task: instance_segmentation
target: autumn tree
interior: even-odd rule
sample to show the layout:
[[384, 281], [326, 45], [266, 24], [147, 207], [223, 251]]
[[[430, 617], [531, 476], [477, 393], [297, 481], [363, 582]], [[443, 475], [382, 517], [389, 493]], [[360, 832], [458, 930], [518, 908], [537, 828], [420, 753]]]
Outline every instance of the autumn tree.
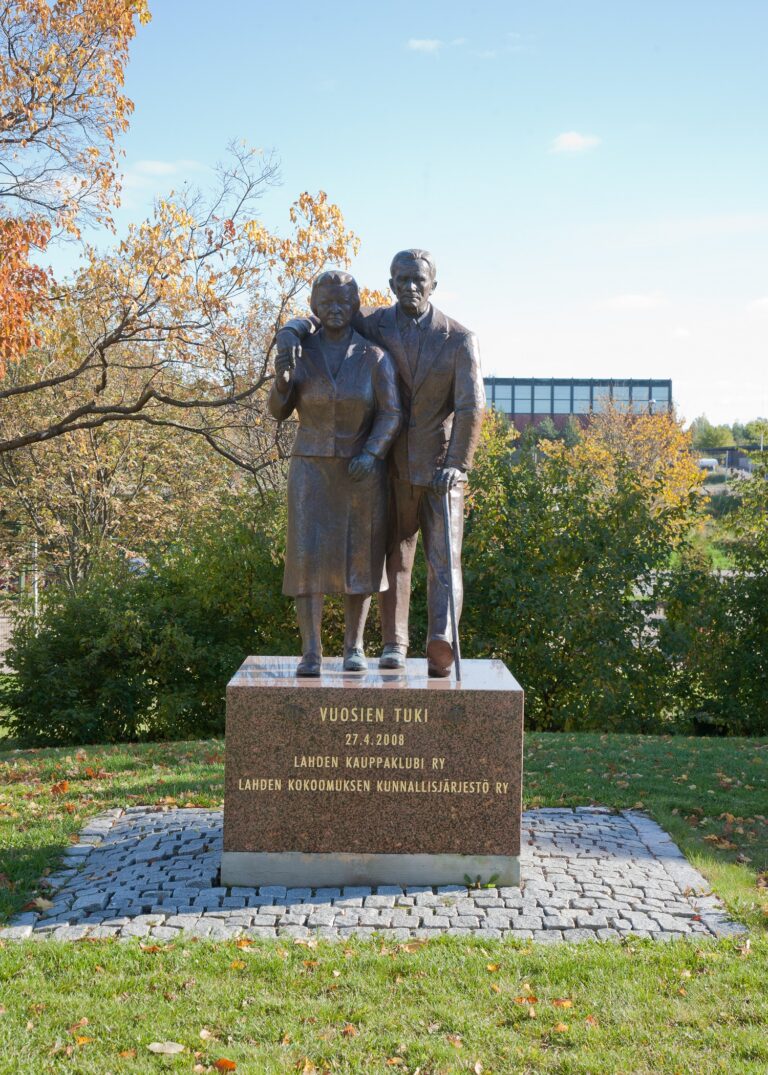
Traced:
[[119, 197], [117, 158], [119, 136], [126, 130], [133, 105], [122, 91], [124, 68], [137, 24], [150, 18], [145, 0], [10, 0], [0, 8], [0, 209], [0, 367], [22, 355], [35, 339], [34, 316], [45, 309], [50, 279], [36, 262], [55, 232], [77, 234], [79, 222], [84, 218], [109, 223], [110, 210]]
[[516, 432], [495, 414], [487, 416], [471, 482], [464, 556], [467, 597], [462, 625], [466, 652], [503, 658], [526, 688], [532, 726], [551, 729], [654, 730], [666, 701], [667, 669], [650, 620], [659, 575], [698, 517], [700, 475], [690, 456], [689, 439], [673, 416], [609, 413], [592, 416], [578, 443], [571, 447], [559, 441], [540, 441], [536, 451], [516, 451]]
[[181, 537], [200, 514], [210, 510], [228, 493], [242, 484], [241, 472], [210, 451], [198, 437], [144, 425], [110, 423], [102, 427], [66, 434], [52, 444], [36, 445], [0, 456], [0, 559], [18, 575], [33, 563], [40, 579], [77, 591], [98, 564], [113, 557], [142, 560]]
[[735, 568], [725, 573], [713, 571], [710, 559], [694, 548], [687, 551], [669, 580], [665, 597], [666, 617], [661, 626], [661, 642], [676, 679], [676, 690], [694, 730], [708, 734], [761, 735], [768, 734], [768, 493], [768, 466], [759, 462], [751, 476], [736, 480], [737, 506], [727, 519], [732, 538], [729, 548]]
[[[256, 218], [257, 199], [276, 174], [272, 160], [237, 145], [217, 173], [217, 185], [208, 197], [191, 189], [158, 201], [151, 219], [130, 227], [124, 239], [105, 254], [89, 248], [85, 266], [58, 294], [54, 312], [40, 321], [40, 339], [25, 361], [9, 367], [0, 390], [0, 454], [115, 421], [144, 423], [198, 434], [215, 450], [257, 475], [268, 469], [280, 453], [272, 422], [265, 422], [263, 404], [277, 328], [301, 303], [311, 281], [327, 264], [346, 265], [359, 244], [326, 194], [302, 194], [290, 210], [290, 233], [284, 236], [268, 230]], [[34, 407], [20, 406], [23, 399], [35, 400]]]

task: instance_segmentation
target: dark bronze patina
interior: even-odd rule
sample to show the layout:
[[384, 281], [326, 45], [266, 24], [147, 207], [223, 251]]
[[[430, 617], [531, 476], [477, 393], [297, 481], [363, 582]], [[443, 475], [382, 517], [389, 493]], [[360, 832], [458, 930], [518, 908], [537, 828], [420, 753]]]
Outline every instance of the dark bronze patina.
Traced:
[[[450, 586], [454, 592], [456, 617], [460, 617], [462, 602], [461, 546], [463, 531], [464, 487], [478, 441], [485, 399], [476, 336], [430, 304], [437, 280], [434, 260], [426, 250], [411, 249], [396, 254], [392, 261], [390, 285], [398, 301], [388, 308], [356, 312], [351, 322], [357, 332], [393, 356], [404, 417], [388, 458], [389, 488], [389, 512], [386, 537], [386, 574], [389, 586], [379, 596], [384, 647], [379, 664], [386, 668], [404, 668], [407, 651], [411, 577], [418, 536], [422, 535], [428, 570], [427, 595], [429, 620], [427, 646], [430, 675], [448, 675], [453, 658]], [[288, 323], [278, 336], [279, 370], [299, 364], [325, 329], [319, 309], [314, 311], [319, 320], [297, 319]], [[442, 498], [448, 496], [453, 573], [449, 572]]]
[[351, 323], [360, 306], [356, 281], [346, 272], [325, 272], [313, 284], [311, 306], [320, 326], [298, 354], [280, 350], [268, 405], [275, 419], [286, 420], [295, 409], [300, 419], [288, 476], [288, 530], [283, 592], [295, 597], [304, 654], [296, 672], [300, 675], [320, 675], [322, 655], [321, 630], [323, 595], [336, 592], [345, 595], [345, 670], [364, 671], [363, 635], [372, 593], [387, 587], [385, 569], [387, 502], [386, 457], [402, 421], [396, 372], [390, 355], [352, 330]]

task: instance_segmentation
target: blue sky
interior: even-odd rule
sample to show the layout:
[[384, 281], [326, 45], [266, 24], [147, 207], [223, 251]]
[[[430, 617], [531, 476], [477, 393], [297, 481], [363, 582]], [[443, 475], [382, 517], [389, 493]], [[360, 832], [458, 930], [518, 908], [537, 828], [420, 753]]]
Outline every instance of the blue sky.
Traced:
[[716, 422], [768, 414], [768, 81], [765, 56], [768, 10], [766, 0], [643, 0], [543, 0], [369, 5], [231, 0], [154, 0], [152, 24], [138, 31], [125, 87], [137, 106], [125, 144], [126, 192], [123, 220], [144, 216], [153, 196], [186, 179], [205, 184], [208, 170], [233, 137], [276, 152], [283, 182], [261, 202], [266, 225], [283, 227], [289, 205], [302, 190], [326, 189], [364, 244], [352, 269], [363, 284], [385, 288], [390, 254], [404, 246], [427, 246], [439, 262], [437, 305], [478, 333], [486, 374], [530, 376], [672, 376], [680, 409], [689, 420], [704, 410]]

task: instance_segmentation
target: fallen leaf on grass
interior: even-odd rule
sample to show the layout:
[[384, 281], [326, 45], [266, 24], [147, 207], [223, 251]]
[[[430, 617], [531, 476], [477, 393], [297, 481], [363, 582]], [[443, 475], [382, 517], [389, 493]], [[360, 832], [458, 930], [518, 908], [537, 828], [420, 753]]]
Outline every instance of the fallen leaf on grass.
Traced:
[[135, 1058], [137, 1054], [137, 1049], [133, 1048], [121, 1050], [118, 1054], [120, 1058], [130, 1059]]
[[492, 983], [490, 987], [492, 991], [496, 993], [500, 993], [501, 992], [501, 988], [498, 984], [494, 983]]
[[235, 1071], [238, 1065], [233, 1061], [226, 1058], [221, 1058], [214, 1062], [213, 1067], [220, 1072], [228, 1072]]
[[387, 1059], [386, 1064], [388, 1066], [396, 1066], [404, 1064], [404, 1059], [399, 1056], [394, 1056]]
[[532, 994], [527, 995], [514, 997], [514, 1003], [522, 1005], [534, 1005], [538, 1002], [538, 998]]
[[53, 901], [47, 899], [42, 897], [38, 897], [31, 901], [32, 902], [32, 906], [35, 910], [42, 911], [50, 910], [54, 905]]
[[303, 1066], [301, 1066], [301, 1060], [297, 1066], [302, 1075], [318, 1075], [317, 1069], [313, 1062], [309, 1058], [305, 1057], [303, 1062]]
[[463, 1041], [461, 1035], [457, 1034], [446, 1034], [446, 1040], [454, 1047], [458, 1049], [463, 1048]]
[[205, 1028], [202, 1028], [199, 1033], [200, 1039], [205, 1040], [210, 1039], [214, 1037], [213, 1033], [209, 1030]]
[[233, 960], [230, 965], [231, 969], [236, 970], [240, 970], [245, 968], [246, 964], [243, 960]]
[[146, 944], [140, 943], [140, 949], [145, 952], [150, 953], [155, 953], [160, 952], [165, 950], [164, 946], [159, 945], [155, 943], [151, 944]]
[[253, 941], [248, 938], [240, 938], [235, 942], [235, 946], [240, 949], [250, 948], [253, 944]]
[[397, 951], [403, 952], [411, 954], [416, 952], [425, 947], [428, 942], [427, 940], [417, 940], [402, 944], [397, 946]]
[[333, 970], [332, 974], [334, 978], [337, 978], [341, 976], [341, 971], [337, 969]]
[[69, 1029], [69, 1033], [74, 1035], [76, 1031], [88, 1025], [89, 1025], [89, 1020], [87, 1017], [83, 1017], [73, 1024]]
[[489, 973], [495, 973], [500, 969], [500, 965], [497, 963], [490, 963], [485, 967]]
[[318, 966], [318, 960], [304, 960], [302, 965], [309, 969], [313, 969]]
[[358, 1035], [359, 1031], [354, 1025], [350, 1023], [346, 1023], [342, 1031], [343, 1036], [348, 1037], [353, 1037]]
[[294, 938], [294, 945], [299, 946], [305, 947], [311, 949], [315, 949], [318, 945], [318, 941], [314, 939]]
[[482, 1062], [479, 1060], [477, 1060], [474, 1065], [472, 1071], [477, 1075], [482, 1075], [484, 1070]]
[[557, 1022], [554, 1027], [554, 1031], [559, 1033], [563, 1033], [567, 1032], [569, 1028], [568, 1025], [562, 1022]]
[[597, 1019], [594, 1015], [590, 1014], [586, 1016], [585, 1021], [586, 1024], [591, 1027], [596, 1027], [600, 1024]]
[[51, 794], [55, 796], [65, 794], [69, 789], [69, 783], [67, 780], [63, 780], [51, 786]]
[[75, 1036], [75, 1045], [81, 1046], [93, 1042], [93, 1038], [86, 1036]]
[[148, 1044], [147, 1049], [151, 1052], [162, 1055], [175, 1055], [185, 1051], [185, 1046], [176, 1042], [167, 1041], [165, 1042], [155, 1042]]
[[571, 999], [564, 998], [560, 999], [553, 999], [552, 1003], [554, 1006], [567, 1009], [573, 1007], [573, 1002]]

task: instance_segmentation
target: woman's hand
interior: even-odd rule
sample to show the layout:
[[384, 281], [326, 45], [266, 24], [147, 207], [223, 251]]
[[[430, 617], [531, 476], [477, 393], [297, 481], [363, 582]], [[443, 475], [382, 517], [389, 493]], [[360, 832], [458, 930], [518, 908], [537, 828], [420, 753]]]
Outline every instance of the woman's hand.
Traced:
[[351, 460], [348, 468], [348, 472], [351, 478], [355, 481], [360, 481], [372, 473], [377, 462], [377, 457], [367, 451], [363, 451]]
[[292, 374], [295, 367], [295, 350], [287, 350], [285, 351], [279, 351], [275, 360], [276, 385], [279, 390], [284, 392], [290, 387], [292, 380]]

